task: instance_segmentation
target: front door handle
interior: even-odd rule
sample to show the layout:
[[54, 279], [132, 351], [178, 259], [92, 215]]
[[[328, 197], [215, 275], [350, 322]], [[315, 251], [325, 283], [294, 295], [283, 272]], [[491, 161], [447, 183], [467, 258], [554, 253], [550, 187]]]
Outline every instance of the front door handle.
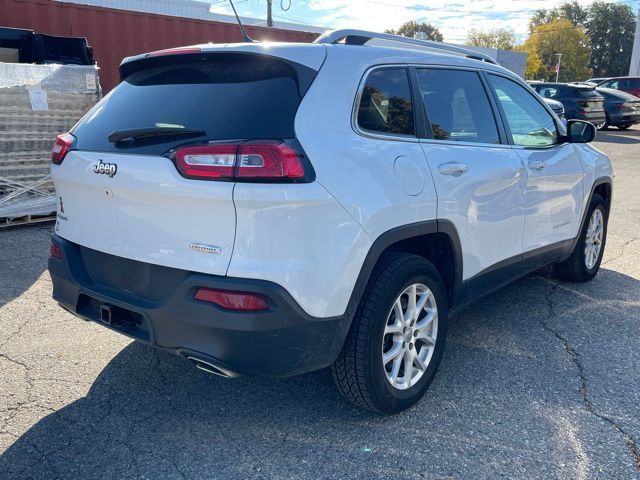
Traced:
[[543, 161], [532, 161], [528, 163], [528, 167], [532, 170], [539, 171], [543, 169], [547, 166], [547, 163]]
[[464, 164], [456, 163], [446, 163], [438, 166], [438, 170], [441, 174], [446, 175], [458, 176], [468, 171], [468, 166]]

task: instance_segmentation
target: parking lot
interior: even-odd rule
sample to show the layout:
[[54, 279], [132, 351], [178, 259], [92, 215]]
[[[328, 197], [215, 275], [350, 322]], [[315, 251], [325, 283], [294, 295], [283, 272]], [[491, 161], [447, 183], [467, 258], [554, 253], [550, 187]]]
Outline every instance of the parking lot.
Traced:
[[50, 223], [0, 231], [0, 479], [45, 478], [222, 478], [226, 479], [317, 478], [640, 478], [640, 128], [625, 131], [600, 132], [595, 145], [612, 157], [616, 178], [606, 251], [600, 274], [590, 284], [561, 284], [542, 272], [529, 276], [470, 307], [451, 323], [446, 354], [431, 389], [417, 406], [395, 417], [381, 417], [358, 410], [341, 400], [326, 370], [288, 379], [220, 379], [198, 371], [182, 359], [136, 343], [95, 324], [83, 322], [58, 307], [50, 298], [51, 286], [46, 269]]

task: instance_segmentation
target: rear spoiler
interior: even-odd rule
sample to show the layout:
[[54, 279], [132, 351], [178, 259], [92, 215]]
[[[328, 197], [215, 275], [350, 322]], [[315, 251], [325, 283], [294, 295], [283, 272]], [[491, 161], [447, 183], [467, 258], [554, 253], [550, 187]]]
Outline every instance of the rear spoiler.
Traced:
[[298, 92], [301, 98], [305, 95], [318, 72], [312, 68], [280, 56], [266, 54], [259, 51], [244, 51], [236, 49], [208, 49], [196, 46], [156, 51], [124, 58], [119, 67], [120, 81], [124, 80], [134, 73], [146, 69], [172, 64], [188, 63], [216, 56], [225, 56], [238, 58], [258, 57], [262, 60], [268, 59], [284, 63], [291, 68], [298, 86]]

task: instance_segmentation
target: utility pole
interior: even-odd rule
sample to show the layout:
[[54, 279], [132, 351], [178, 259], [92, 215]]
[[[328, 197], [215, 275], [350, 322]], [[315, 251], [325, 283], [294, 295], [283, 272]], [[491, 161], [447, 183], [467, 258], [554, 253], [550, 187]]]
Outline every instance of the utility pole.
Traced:
[[272, 0], [267, 0], [267, 26], [269, 27], [273, 27], [272, 8]]
[[560, 69], [561, 63], [561, 59], [562, 53], [556, 53], [558, 54], [554, 54], [558, 57], [557, 63], [555, 68], [556, 74], [555, 82], [557, 83], [558, 82]]
[[636, 76], [640, 75], [640, 10], [639, 10], [634, 39], [631, 60], [629, 68], [629, 76]]

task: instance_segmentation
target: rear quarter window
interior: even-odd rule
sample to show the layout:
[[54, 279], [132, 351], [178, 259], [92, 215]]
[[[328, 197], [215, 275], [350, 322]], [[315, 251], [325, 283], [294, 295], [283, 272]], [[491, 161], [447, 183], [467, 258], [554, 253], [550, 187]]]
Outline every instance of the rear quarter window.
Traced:
[[536, 90], [542, 97], [547, 98], [555, 99], [560, 97], [560, 91], [558, 88], [554, 87], [538, 86]]
[[403, 67], [396, 68], [382, 68], [372, 71], [367, 77], [361, 93], [357, 111], [357, 124], [360, 129], [371, 132], [392, 135], [414, 136], [415, 132], [413, 107], [407, 69]]

